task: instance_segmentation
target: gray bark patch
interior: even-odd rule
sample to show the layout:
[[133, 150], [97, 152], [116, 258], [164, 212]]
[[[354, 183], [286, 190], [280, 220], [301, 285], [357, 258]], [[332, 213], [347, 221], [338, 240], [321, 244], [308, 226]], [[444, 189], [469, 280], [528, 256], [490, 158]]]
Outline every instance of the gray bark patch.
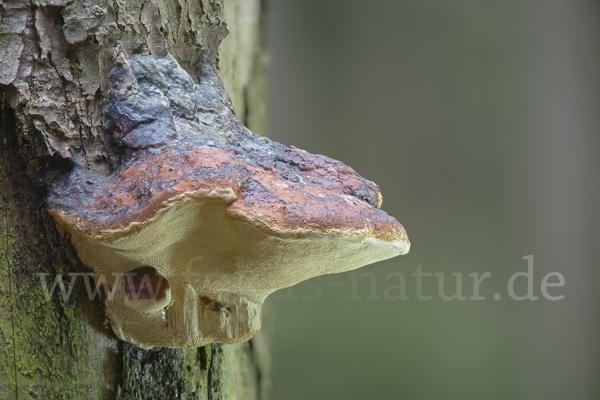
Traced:
[[65, 38], [70, 44], [81, 42], [85, 40], [87, 36], [85, 28], [82, 22], [76, 19], [73, 19], [65, 24], [62, 28]]
[[0, 84], [8, 85], [8, 84], [12, 83], [15, 78], [18, 71], [21, 53], [24, 45], [22, 39], [19, 35], [11, 33], [6, 34], [0, 34]]

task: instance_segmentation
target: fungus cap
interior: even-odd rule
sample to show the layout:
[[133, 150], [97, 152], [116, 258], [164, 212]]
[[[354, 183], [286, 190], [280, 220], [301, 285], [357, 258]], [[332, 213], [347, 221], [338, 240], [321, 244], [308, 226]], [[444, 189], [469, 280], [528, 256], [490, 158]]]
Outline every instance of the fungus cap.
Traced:
[[68, 239], [78, 261], [93, 272], [97, 284], [105, 283], [104, 306], [117, 337], [142, 347], [197, 347], [211, 342], [236, 343], [249, 339], [261, 328], [261, 305], [269, 293], [319, 275], [346, 271], [408, 252], [410, 244], [403, 226], [380, 209], [381, 195], [378, 187], [339, 161], [271, 141], [250, 132], [237, 119], [213, 64], [202, 62], [197, 85], [170, 55], [158, 61], [144, 53], [126, 61], [122, 56], [111, 75], [104, 116], [118, 162], [111, 176], [92, 175], [87, 169], [76, 167], [49, 194], [49, 209], [62, 236]]

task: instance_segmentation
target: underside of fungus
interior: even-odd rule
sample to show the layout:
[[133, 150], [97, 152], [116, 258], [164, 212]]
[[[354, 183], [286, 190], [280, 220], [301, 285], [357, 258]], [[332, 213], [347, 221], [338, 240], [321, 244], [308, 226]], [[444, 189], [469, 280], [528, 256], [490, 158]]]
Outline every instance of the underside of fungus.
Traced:
[[157, 60], [146, 54], [135, 55], [129, 60], [120, 57], [111, 74], [104, 114], [104, 118], [116, 165], [111, 176], [98, 176], [77, 165], [50, 190], [49, 209], [74, 259], [93, 273], [98, 285], [103, 285], [104, 308], [117, 337], [142, 347], [197, 347], [211, 342], [236, 343], [249, 339], [261, 328], [261, 304], [270, 293], [316, 276], [346, 271], [408, 252], [410, 245], [405, 231], [398, 221], [379, 209], [382, 200], [378, 187], [338, 161], [275, 142], [252, 133], [235, 117], [231, 103], [212, 62], [201, 61], [197, 85], [171, 55]]

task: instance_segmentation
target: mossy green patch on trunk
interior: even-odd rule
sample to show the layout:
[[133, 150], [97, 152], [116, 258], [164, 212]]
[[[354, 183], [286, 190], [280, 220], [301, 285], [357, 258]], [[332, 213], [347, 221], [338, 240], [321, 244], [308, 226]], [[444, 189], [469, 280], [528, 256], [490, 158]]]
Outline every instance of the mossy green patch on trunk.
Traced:
[[10, 232], [6, 227], [6, 218], [5, 213], [6, 203], [2, 202], [2, 218], [0, 218], [0, 396], [3, 398], [14, 398], [16, 391], [15, 368], [15, 357], [14, 338], [15, 332], [13, 324], [13, 307], [11, 286], [10, 267], [8, 257], [8, 249], [11, 245], [11, 236]]
[[[44, 207], [44, 192], [39, 183], [41, 179], [37, 172], [29, 168], [19, 150], [14, 119], [9, 110], [3, 110], [3, 121], [0, 150], [3, 156], [2, 172], [3, 188], [2, 205], [3, 217], [0, 221], [1, 240], [0, 289], [3, 295], [0, 301], [0, 329], [4, 348], [0, 355], [0, 365], [7, 375], [13, 377], [9, 384], [11, 394], [2, 398], [76, 399], [109, 398], [115, 384], [110, 378], [114, 375], [103, 367], [111, 362], [117, 341], [112, 338], [110, 332], [97, 323], [91, 324], [80, 310], [98, 308], [98, 303], [90, 304], [85, 296], [80, 296], [79, 288], [75, 287], [70, 298], [64, 300], [59, 289], [47, 300], [38, 273], [50, 273], [49, 280], [53, 282], [55, 275], [68, 272], [70, 268], [57, 242], [53, 221], [47, 214]], [[103, 318], [88, 311], [87, 318]]]

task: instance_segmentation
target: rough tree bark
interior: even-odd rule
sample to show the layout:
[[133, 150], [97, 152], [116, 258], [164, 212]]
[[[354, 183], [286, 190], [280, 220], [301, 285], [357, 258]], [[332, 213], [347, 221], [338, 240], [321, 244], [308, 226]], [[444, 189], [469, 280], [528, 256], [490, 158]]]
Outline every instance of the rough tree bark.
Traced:
[[[232, 98], [238, 116], [253, 132], [264, 133], [264, 74], [263, 34], [265, 0], [173, 0], [0, 0], [0, 374], [0, 399], [260, 399], [266, 396], [268, 361], [264, 333], [241, 345], [224, 346], [215, 344], [195, 349], [159, 349], [144, 351], [118, 340], [106, 325], [99, 301], [90, 302], [84, 287], [77, 280], [72, 296], [65, 300], [57, 289], [50, 301], [46, 301], [38, 273], [49, 273], [48, 286], [56, 274], [65, 274], [72, 269], [60, 245], [53, 220], [46, 212], [44, 185], [49, 167], [81, 153], [88, 168], [103, 174], [111, 173], [110, 154], [101, 121], [101, 110], [108, 74], [117, 56], [148, 52], [157, 59], [171, 53], [193, 78], [197, 79], [195, 67], [202, 52], [215, 52], [219, 49], [221, 77]], [[69, 287], [70, 279], [65, 278], [65, 287]]]

